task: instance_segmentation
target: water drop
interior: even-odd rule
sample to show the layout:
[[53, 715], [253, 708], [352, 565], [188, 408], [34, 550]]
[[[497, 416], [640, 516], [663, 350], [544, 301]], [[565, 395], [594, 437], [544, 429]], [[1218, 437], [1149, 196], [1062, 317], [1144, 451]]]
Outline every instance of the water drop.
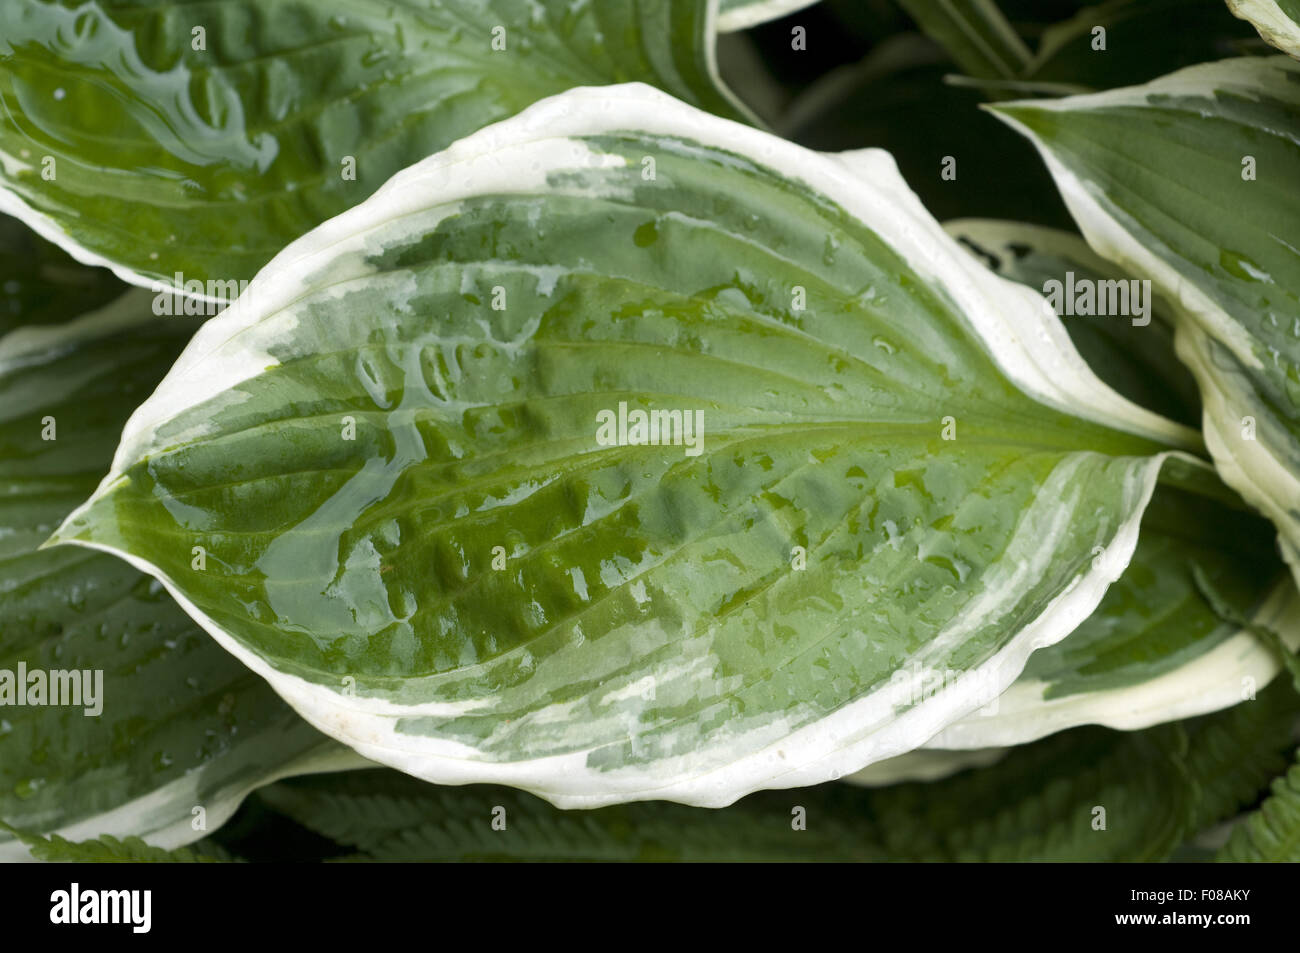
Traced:
[[21, 780], [14, 786], [13, 791], [16, 797], [22, 800], [26, 800], [32, 797], [44, 786], [45, 778], [26, 778]]
[[644, 248], [654, 244], [657, 240], [658, 236], [656, 223], [652, 220], [637, 227], [634, 233], [633, 239], [636, 246]]

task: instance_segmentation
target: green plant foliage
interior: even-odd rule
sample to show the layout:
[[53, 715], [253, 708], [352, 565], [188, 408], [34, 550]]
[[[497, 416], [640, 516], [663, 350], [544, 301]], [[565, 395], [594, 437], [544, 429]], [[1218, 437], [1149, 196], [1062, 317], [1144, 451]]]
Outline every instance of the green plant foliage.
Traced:
[[107, 834], [92, 840], [72, 842], [58, 835], [43, 836], [27, 833], [0, 822], [0, 826], [26, 845], [35, 859], [53, 863], [227, 863], [235, 859], [217, 844], [209, 843], [198, 844], [191, 848], [164, 849], [146, 844], [139, 836], [119, 839]]
[[[186, 844], [219, 825], [257, 783], [341, 756], [355, 760], [293, 714], [264, 683], [217, 646], [170, 598], [159, 583], [109, 554], [38, 549], [75, 503], [94, 488], [108, 465], [123, 423], [189, 339], [197, 322], [180, 318], [157, 322], [145, 292], [131, 292], [95, 313], [55, 323], [53, 312], [85, 303], [87, 286], [73, 282], [66, 289], [52, 285], [18, 316], [22, 326], [0, 337], [0, 671], [0, 691], [23, 691], [31, 705], [0, 693], [0, 818], [28, 831], [61, 831], [74, 840], [103, 833], [144, 835], [168, 845]], [[39, 260], [8, 259], [15, 271], [44, 280]], [[20, 856], [22, 847], [0, 832], [0, 857]], [[60, 702], [55, 704], [56, 678], [70, 678]], [[28, 692], [38, 674], [47, 686], [40, 697]]]
[[1300, 862], [1300, 0], [13, 0], [0, 3], [0, 860], [114, 863], [312, 861]]
[[294, 238], [367, 197], [395, 172], [492, 122], [569, 87], [639, 80], [653, 84], [685, 100], [738, 119], [742, 114], [714, 76], [710, 5], [717, 0], [611, 0], [575, 5], [568, 0], [408, 0], [388, 4], [357, 0], [237, 0], [181, 8], [169, 0], [6, 0], [0, 11], [0, 156], [0, 210], [18, 214], [44, 234], [137, 284], [199, 282], [189, 293], [211, 299], [235, 297], [224, 283], [245, 281]]
[[1214, 859], [1227, 862], [1300, 862], [1300, 764], [1293, 764], [1287, 773], [1273, 782], [1270, 795], [1256, 811], [1247, 816], [1241, 824], [1234, 829], [1228, 842]]
[[[266, 676], [307, 718], [368, 756], [433, 781], [509, 781], [573, 807], [654, 795], [717, 807], [759, 787], [828, 779], [907, 749], [996, 695], [1016, 676], [1031, 645], [1052, 645], [1089, 614], [1131, 557], [1142, 513], [1158, 477], [1199, 496], [1223, 493], [1207, 466], [1168, 451], [1196, 445], [1194, 435], [1119, 398], [1086, 369], [1040, 297], [982, 271], [916, 204], [884, 157], [821, 157], [634, 86], [567, 93], [413, 168], [364, 205], [285, 253], [230, 311], [210, 322], [127, 428], [112, 474], [54, 538], [116, 551], [151, 567], [228, 649]], [[634, 414], [685, 421], [664, 439], [614, 434]], [[970, 671], [951, 691], [901, 693], [933, 671]], [[803, 730], [804, 741], [772, 756], [770, 746]], [[193, 546], [213, 554], [196, 572]]]
[[996, 765], [966, 771], [944, 781], [905, 784], [869, 791], [838, 784], [785, 792], [759, 792], [717, 812], [654, 801], [577, 812], [557, 810], [539, 799], [510, 789], [489, 786], [439, 787], [391, 771], [374, 770], [285, 781], [260, 790], [258, 801], [339, 844], [339, 859], [350, 861], [670, 861], [1052, 861], [1163, 860], [1193, 832], [1229, 816], [1248, 803], [1283, 763], [1300, 702], [1289, 686], [1278, 684], [1238, 707], [1186, 723], [1126, 733], [1085, 727], [1013, 749]]
[[1087, 239], [1099, 254], [1152, 281], [1177, 309], [1179, 355], [1193, 370], [1202, 392], [1207, 444], [1226, 481], [1277, 524], [1287, 560], [1300, 572], [1300, 478], [1300, 258], [1285, 237], [1300, 234], [1300, 102], [1300, 63], [1284, 57], [1234, 59], [1193, 67], [1144, 86], [1050, 102], [1035, 101], [997, 106], [995, 112], [1037, 143]]

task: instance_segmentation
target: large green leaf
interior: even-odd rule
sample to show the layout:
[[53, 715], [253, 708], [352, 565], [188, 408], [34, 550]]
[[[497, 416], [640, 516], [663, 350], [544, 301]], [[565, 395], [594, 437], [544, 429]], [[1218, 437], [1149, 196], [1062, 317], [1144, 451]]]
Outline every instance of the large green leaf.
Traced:
[[1031, 101], [998, 107], [996, 112], [1031, 137], [1042, 152], [1086, 238], [1098, 253], [1153, 281], [1180, 312], [1177, 348], [1196, 376], [1202, 392], [1206, 441], [1225, 480], [1278, 525], [1286, 558], [1300, 573], [1300, 242], [1300, 63], [1281, 57], [1239, 59], [1189, 68], [1142, 87], [1056, 101]]
[[[1190, 492], [1220, 492], [1208, 466], [1163, 451], [1196, 436], [1123, 400], [1089, 372], [1043, 298], [986, 270], [930, 219], [882, 152], [823, 156], [691, 108], [640, 84], [557, 96], [402, 173], [370, 200], [286, 249], [221, 318], [207, 324], [126, 428], [110, 475], [53, 538], [117, 552], [163, 581], [194, 617], [319, 727], [373, 758], [430, 780], [515, 783], [570, 807], [652, 796], [718, 806], [756, 788], [814, 783], [910, 749], [1008, 687], [1033, 648], [1058, 642], [1088, 616], [1128, 562], [1158, 473]], [[633, 410], [686, 413], [701, 441], [625, 442], [597, 432], [603, 417]]]
[[1227, 0], [1228, 7], [1237, 16], [1250, 22], [1265, 40], [1294, 57], [1300, 58], [1300, 0]]
[[[340, 754], [339, 747], [298, 718], [265, 684], [222, 650], [177, 607], [158, 582], [105, 554], [36, 548], [103, 475], [125, 418], [163, 374], [194, 330], [194, 321], [154, 319], [147, 292], [132, 292], [103, 310], [76, 321], [22, 328], [0, 338], [0, 670], [0, 681], [54, 671], [92, 673], [84, 685], [95, 694], [93, 704], [33, 706], [0, 691], [0, 819], [29, 831], [59, 831], [71, 838], [137, 834], [166, 847], [187, 843], [220, 825], [252, 787], [294, 770], [322, 767]], [[0, 857], [22, 856], [24, 848], [0, 832]], [[23, 701], [36, 699], [22, 683]]]
[[226, 283], [248, 279], [289, 241], [368, 196], [394, 172], [537, 100], [572, 87], [641, 80], [722, 115], [738, 114], [715, 74], [711, 31], [717, 0], [419, 0], [210, 0], [178, 6], [169, 0], [5, 0], [0, 12], [0, 211], [11, 212], [88, 263], [109, 264], [128, 282], [196, 283], [186, 293], [213, 300], [234, 297]]

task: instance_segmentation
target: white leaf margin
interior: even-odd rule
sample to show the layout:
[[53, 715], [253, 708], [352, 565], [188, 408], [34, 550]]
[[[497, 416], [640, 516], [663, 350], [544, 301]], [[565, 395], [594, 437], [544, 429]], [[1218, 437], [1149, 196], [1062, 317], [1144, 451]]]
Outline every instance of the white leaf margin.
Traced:
[[[110, 472], [89, 502], [67, 519], [72, 521], [119, 480], [132, 463], [156, 450], [155, 431], [162, 422], [274, 365], [266, 346], [290, 333], [294, 319], [282, 317], [328, 258], [332, 283], [368, 274], [363, 255], [378, 228], [392, 229], [392, 239], [429, 228], [471, 195], [545, 192], [548, 172], [625, 165], [623, 157], [594, 153], [580, 137], [627, 131], [684, 138], [743, 155], [823, 194], [869, 225], [924, 280], [943, 290], [963, 313], [1009, 380], [1045, 405], [1178, 447], [1196, 447], [1197, 434], [1136, 406], [1110, 390], [1086, 367], [1050, 306], [1035, 291], [992, 274], [948, 236], [904, 183], [891, 157], [877, 149], [826, 156], [693, 108], [643, 84], [575, 89], [542, 101], [397, 174], [367, 201], [318, 227], [276, 256], [229, 309], [203, 326], [156, 391], [130, 418]], [[385, 700], [362, 697], [279, 671], [200, 611], [160, 569], [138, 556], [57, 532], [46, 545], [67, 542], [110, 551], [160, 580], [181, 606], [223, 646], [263, 678], [313, 725], [370, 759], [438, 784], [503, 783], [528, 790], [565, 809], [656, 798], [719, 808], [754, 790], [808, 785], [842, 777], [873, 762], [911, 750], [1013, 683], [1033, 649], [1056, 643], [1086, 619], [1132, 558], [1141, 518], [1163, 464], [1176, 450], [1134, 460], [1119, 509], [1121, 525], [1104, 553], [995, 656], [898, 717], [883, 688], [844, 706], [827, 717], [749, 751], [728, 766], [689, 774], [665, 762], [604, 772], [586, 766], [586, 752], [511, 762], [484, 761], [475, 749], [443, 739], [398, 734], [401, 718], [452, 715], [473, 706], [435, 703], [398, 707]]]
[[1300, 58], [1300, 25], [1281, 9], [1275, 0], [1227, 0], [1227, 6], [1234, 16], [1247, 21], [1253, 25], [1265, 41], [1294, 57]]

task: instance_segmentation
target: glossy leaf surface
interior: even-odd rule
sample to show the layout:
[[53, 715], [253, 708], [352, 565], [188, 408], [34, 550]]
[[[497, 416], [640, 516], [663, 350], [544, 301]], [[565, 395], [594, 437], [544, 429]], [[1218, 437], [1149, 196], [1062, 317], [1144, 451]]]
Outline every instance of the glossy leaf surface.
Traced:
[[1300, 63], [1284, 57], [1234, 59], [1190, 68], [1143, 86], [1093, 96], [1009, 104], [995, 110], [1038, 144], [1081, 230], [1098, 253], [1153, 283], [1178, 308], [1178, 354], [1194, 372], [1203, 395], [1205, 440], [1225, 481], [1278, 525], [1285, 557], [1300, 572], [1300, 244]]
[[[134, 291], [98, 312], [76, 321], [27, 327], [0, 337], [0, 661], [0, 821], [34, 832], [60, 831], [73, 840], [105, 834], [140, 835], [166, 847], [187, 843], [220, 825], [248, 791], [260, 783], [339, 754], [339, 747], [301, 720], [259, 679], [221, 649], [181, 611], [159, 583], [114, 557], [82, 550], [36, 550], [107, 469], [124, 420], [166, 370], [195, 329], [192, 320], [159, 321], [150, 313], [150, 295]], [[24, 849], [0, 832], [0, 857], [20, 856]], [[56, 698], [53, 673], [68, 673], [72, 681]]]
[[[1217, 492], [1209, 467], [1165, 452], [1195, 437], [1113, 394], [1087, 370], [1041, 296], [987, 272], [928, 217], [882, 153], [821, 156], [680, 104], [642, 85], [558, 96], [399, 175], [369, 202], [288, 248], [229, 311], [206, 325], [125, 430], [112, 472], [57, 538], [117, 552], [159, 577], [221, 643], [265, 677], [312, 722], [368, 756], [430, 780], [511, 782], [570, 807], [649, 797], [720, 806], [757, 787], [809, 784], [911, 749], [1009, 686], [1032, 648], [1055, 643], [1086, 618], [1131, 557], [1141, 515], [1159, 474], [1192, 492]], [[660, 438], [609, 429], [634, 411], [660, 413]]]
[[209, 300], [229, 300], [276, 252], [317, 224], [362, 201], [391, 175], [476, 130], [568, 87], [640, 80], [702, 107], [735, 117], [738, 108], [715, 80], [711, 26], [716, 0], [610, 0], [576, 5], [566, 0], [220, 0], [179, 6], [166, 0], [7, 0], [0, 11], [0, 165], [0, 206], [87, 261], [111, 265], [123, 279], [139, 284], [197, 282], [185, 292]]

